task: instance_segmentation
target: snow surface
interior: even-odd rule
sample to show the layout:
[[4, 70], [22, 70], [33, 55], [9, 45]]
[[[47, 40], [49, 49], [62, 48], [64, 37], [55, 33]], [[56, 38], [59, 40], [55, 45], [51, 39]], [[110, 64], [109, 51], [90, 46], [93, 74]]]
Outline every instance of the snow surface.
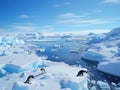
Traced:
[[[17, 35], [9, 36], [10, 35], [2, 36], [0, 38], [0, 90], [88, 90], [87, 85], [87, 74], [83, 74], [85, 75], [83, 76], [78, 77], [76, 76], [79, 70], [83, 69], [87, 70], [84, 68], [73, 66], [69, 66], [69, 65], [62, 62], [53, 62], [49, 60], [45, 60], [47, 59], [47, 56], [42, 56], [40, 57], [36, 56], [34, 49], [35, 50], [40, 50], [40, 52], [45, 52], [45, 48], [39, 48], [32, 44], [34, 43], [31, 42], [41, 42], [45, 41], [49, 42], [53, 41], [60, 40], [60, 36], [57, 38], [52, 37], [54, 36], [41, 36], [40, 38], [40, 34], [23, 34], [25, 35], [19, 34], [21, 35]], [[26, 84], [24, 83], [27, 78], [29, 75], [33, 75], [36, 77], [33, 80], [32, 84]], [[40, 70], [41, 68], [45, 68], [46, 72], [45, 74], [41, 74]], [[58, 45], [55, 45], [55, 47], [58, 47]], [[55, 57], [58, 58], [60, 57]]]
[[[6, 75], [4, 77], [0, 78], [0, 90], [67, 90], [67, 88], [68, 88], [72, 90], [88, 90], [87, 85], [87, 74], [83, 75], [85, 76], [76, 77], [76, 75], [80, 69], [86, 69], [84, 68], [77, 67], [66, 65], [68, 64], [62, 63], [53, 62], [46, 60], [42, 60], [42, 58], [38, 57], [37, 56], [33, 54], [28, 55], [22, 54], [13, 55], [15, 54], [8, 56], [0, 57], [0, 61], [1, 71], [2, 74], [6, 73]], [[34, 75], [35, 77], [32, 84], [24, 84], [24, 82], [29, 75]], [[41, 75], [40, 72], [40, 68], [41, 68], [43, 67], [45, 68], [47, 73], [45, 75]], [[17, 70], [14, 72], [13, 70], [12, 73], [9, 73], [12, 69]], [[25, 68], [25, 72], [24, 70]]]

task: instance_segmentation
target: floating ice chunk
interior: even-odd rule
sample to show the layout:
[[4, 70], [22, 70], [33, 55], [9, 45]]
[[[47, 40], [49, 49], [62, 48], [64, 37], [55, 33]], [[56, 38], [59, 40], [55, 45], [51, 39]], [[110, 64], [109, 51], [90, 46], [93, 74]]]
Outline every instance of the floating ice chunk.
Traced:
[[70, 53], [74, 53], [79, 54], [79, 51], [77, 50], [70, 50]]
[[53, 46], [54, 49], [59, 47], [59, 45], [55, 44]]
[[91, 90], [97, 90], [95, 86], [94, 86], [89, 89]]
[[99, 87], [103, 90], [103, 89], [106, 90], [110, 90], [110, 88], [107, 82], [98, 81], [97, 83]]
[[119, 71], [120, 66], [120, 62], [118, 61], [113, 61], [109, 62], [102, 62], [99, 64], [98, 65], [97, 69], [99, 70], [107, 73], [110, 74], [120, 77], [120, 69]]
[[99, 62], [104, 61], [103, 58], [105, 57], [103, 55], [95, 52], [89, 51], [85, 53], [82, 57], [84, 59], [91, 61]]
[[45, 52], [45, 48], [40, 48], [40, 50], [39, 48], [40, 52]]
[[59, 57], [57, 56], [54, 58], [59, 59]]
[[113, 82], [110, 84], [115, 87], [118, 86]]

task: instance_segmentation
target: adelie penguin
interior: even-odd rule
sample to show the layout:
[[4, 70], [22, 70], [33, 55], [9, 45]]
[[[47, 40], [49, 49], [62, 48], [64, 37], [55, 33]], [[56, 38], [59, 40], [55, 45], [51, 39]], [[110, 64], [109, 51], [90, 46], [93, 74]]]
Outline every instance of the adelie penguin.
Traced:
[[86, 73], [88, 72], [84, 70], [80, 70], [76, 76], [83, 76], [84, 73]]
[[44, 68], [39, 69], [41, 70], [41, 74], [45, 74], [46, 72]]
[[27, 80], [23, 83], [32, 84], [32, 79], [34, 79], [34, 77], [35, 76], [32, 75], [28, 76]]

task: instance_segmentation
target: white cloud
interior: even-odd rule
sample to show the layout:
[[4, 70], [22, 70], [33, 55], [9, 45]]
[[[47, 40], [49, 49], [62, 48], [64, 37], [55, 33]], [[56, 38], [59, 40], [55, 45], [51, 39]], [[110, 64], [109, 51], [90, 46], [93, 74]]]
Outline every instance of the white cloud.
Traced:
[[120, 0], [103, 0], [104, 3], [116, 3], [114, 4], [120, 3]]
[[33, 31], [37, 29], [39, 27], [33, 26], [29, 26], [19, 25], [17, 26], [13, 26], [14, 30], [19, 31]]
[[30, 16], [23, 14], [18, 17], [22, 18], [26, 18], [24, 19], [30, 18]]
[[35, 16], [25, 15], [27, 14], [22, 14], [18, 17], [24, 19], [33, 18]]
[[40, 31], [45, 32], [50, 32], [54, 30], [54, 27], [49, 25], [45, 25], [47, 26], [42, 26], [38, 29], [40, 29]]
[[108, 23], [108, 21], [107, 20], [97, 19], [90, 19], [90, 16], [89, 18], [86, 16], [84, 16], [78, 15], [74, 13], [64, 13], [66, 14], [62, 14], [58, 16], [58, 20], [57, 23], [70, 25], [75, 26], [81, 26], [90, 25], [94, 25], [99, 24]]
[[99, 9], [95, 11], [97, 13], [101, 13], [105, 11]]
[[64, 2], [64, 5], [71, 5], [73, 3], [69, 2]]
[[108, 21], [103, 21], [99, 19], [69, 19], [65, 20], [60, 20], [56, 23], [66, 24], [73, 25], [73, 26], [77, 26], [81, 25], [82, 26], [84, 25], [95, 24], [93, 25], [98, 24], [102, 24], [107, 22]]
[[73, 13], [64, 13], [66, 14], [62, 14], [57, 17], [60, 18], [77, 18], [84, 17], [86, 16], [78, 15], [77, 15]]
[[72, 4], [71, 2], [64, 2], [60, 4], [58, 3], [57, 3], [52, 6], [56, 7], [59, 7], [68, 6]]
[[55, 7], [60, 7], [62, 5], [56, 4], [52, 5]]
[[102, 33], [106, 33], [110, 32], [110, 30], [104, 29], [96, 29], [92, 30], [76, 30], [70, 31], [66, 31], [52, 32], [42, 32], [45, 33], [47, 35], [55, 35], [60, 34], [58, 35], [68, 34], [73, 33], [71, 34], [78, 35], [83, 35], [91, 33], [97, 33], [95, 34]]
[[[107, 33], [111, 31], [106, 29], [93, 29], [93, 30], [78, 30], [78, 31], [68, 31], [68, 32], [63, 32], [63, 33], [73, 33], [73, 34], [89, 34], [89, 33], [96, 33], [97, 34], [97, 33]], [[62, 33], [62, 32], [61, 33]]]

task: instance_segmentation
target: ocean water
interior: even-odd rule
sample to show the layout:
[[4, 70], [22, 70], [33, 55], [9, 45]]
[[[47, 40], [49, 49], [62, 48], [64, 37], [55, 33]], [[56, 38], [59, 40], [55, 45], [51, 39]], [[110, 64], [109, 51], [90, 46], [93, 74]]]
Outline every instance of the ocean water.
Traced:
[[[35, 45], [42, 47], [40, 48], [44, 48], [46, 49], [45, 52], [40, 52], [38, 49], [36, 52], [37, 55], [40, 56], [44, 55], [48, 56], [48, 60], [59, 62], [64, 62], [70, 65], [78, 65], [78, 64], [88, 69], [88, 73], [90, 76], [92, 80], [99, 81], [99, 80], [106, 81], [109, 83], [113, 82], [118, 83], [120, 82], [120, 78], [115, 76], [100, 72], [97, 69], [97, 63], [85, 61], [81, 59], [81, 54], [84, 53], [84, 49], [85, 51], [87, 47], [83, 45], [82, 46], [84, 47], [81, 47], [81, 43], [80, 43], [76, 41], [69, 42], [61, 41], [57, 41], [55, 42], [36, 42]], [[59, 46], [55, 48], [53, 47], [56, 44]], [[71, 52], [71, 50], [78, 51], [76, 52]], [[83, 48], [82, 49], [82, 50], [79, 49]], [[65, 45], [62, 45], [63, 44]]]

